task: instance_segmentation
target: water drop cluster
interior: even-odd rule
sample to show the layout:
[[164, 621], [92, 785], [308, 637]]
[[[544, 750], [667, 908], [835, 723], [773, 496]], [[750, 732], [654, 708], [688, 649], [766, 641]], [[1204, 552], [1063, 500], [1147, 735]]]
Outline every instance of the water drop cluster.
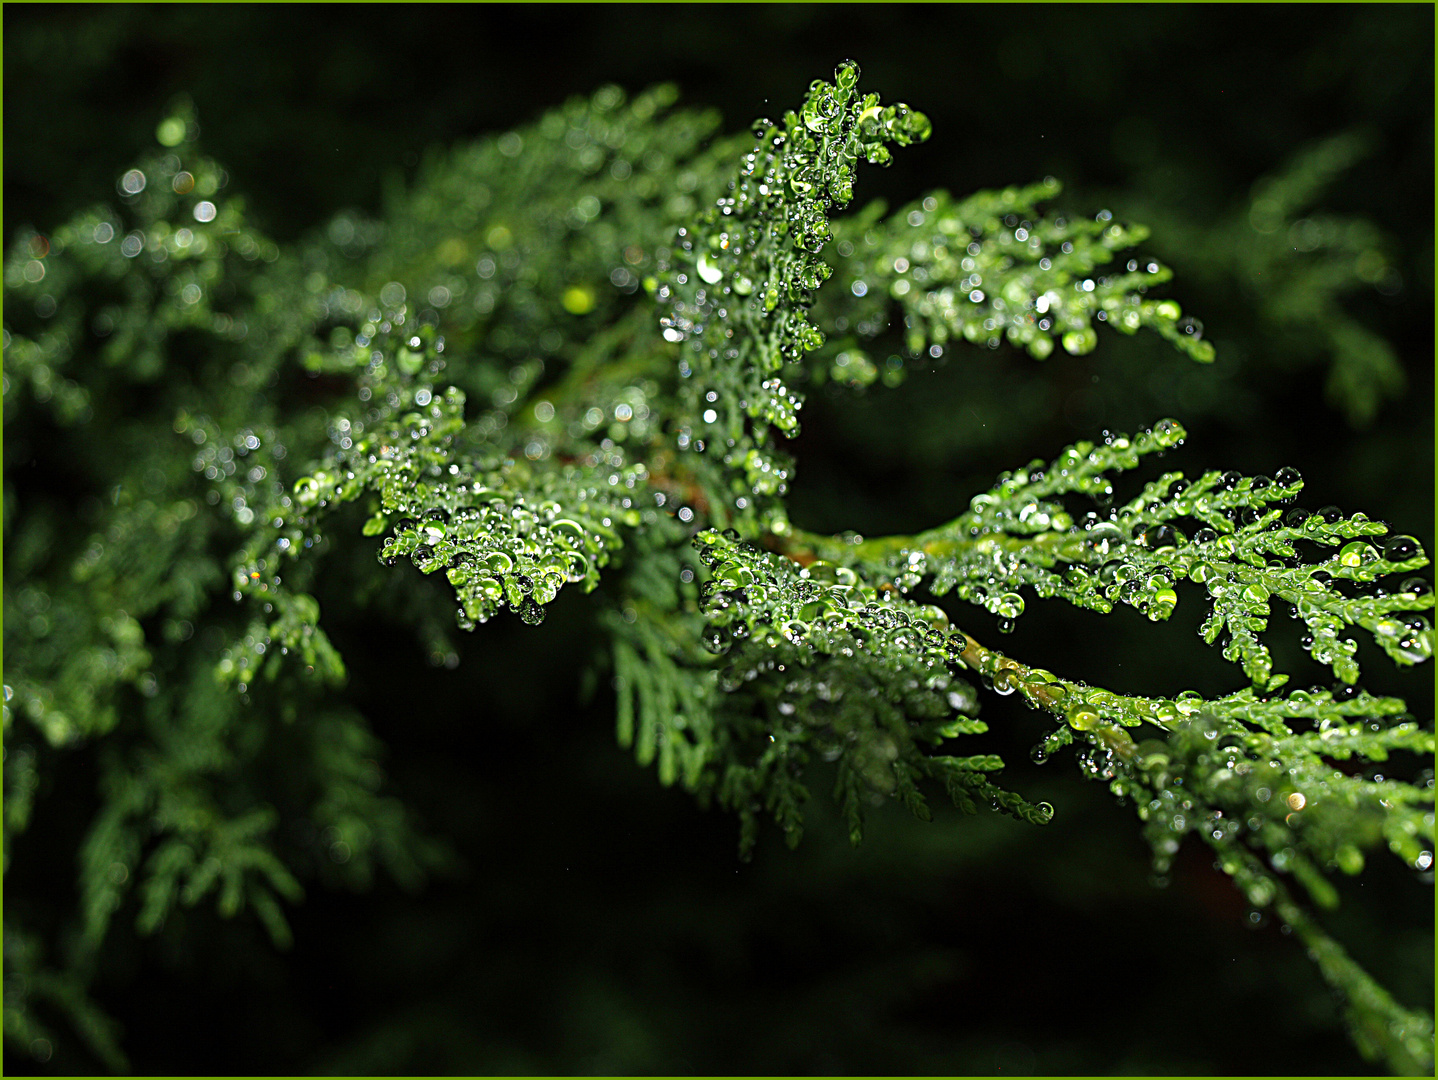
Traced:
[[[1137, 810], [1161, 878], [1188, 837], [1206, 844], [1257, 915], [1280, 922], [1304, 940], [1364, 1031], [1408, 1050], [1432, 1025], [1393, 1004], [1302, 909], [1334, 901], [1329, 874], [1354, 875], [1385, 850], [1418, 875], [1432, 875], [1432, 728], [1359, 685], [1357, 630], [1403, 667], [1431, 659], [1433, 594], [1423, 544], [1359, 513], [1302, 507], [1299, 472], [1164, 472], [1120, 495], [1120, 477], [1180, 448], [1187, 433], [1172, 419], [1130, 435], [1110, 431], [1003, 474], [946, 525], [908, 537], [817, 536], [793, 525], [785, 508], [795, 471], [777, 440], [796, 433], [805, 380], [894, 385], [917, 363], [972, 345], [1085, 354], [1099, 343], [1098, 324], [1157, 331], [1194, 360], [1213, 358], [1199, 322], [1151, 292], [1170, 272], [1144, 257], [1112, 266], [1146, 237], [1142, 227], [1041, 211], [1056, 181], [953, 199], [938, 191], [888, 216], [878, 206], [844, 218], [860, 168], [930, 135], [924, 115], [858, 90], [858, 66], [845, 62], [791, 111], [724, 138], [713, 114], [677, 109], [668, 86], [628, 97], [613, 86], [430, 161], [379, 222], [348, 212], [284, 250], [250, 226], [223, 170], [198, 152], [195, 115], [183, 101], [158, 127], [159, 152], [117, 171], [115, 200], [49, 232], [21, 231], [4, 264], [6, 440], [51, 470], [5, 475], [23, 496], [6, 532], [6, 834], [23, 830], [55, 754], [94, 741], [103, 805], [81, 849], [76, 969], [92, 970], [113, 916], [135, 899], [142, 931], [211, 894], [225, 916], [247, 907], [280, 944], [299, 880], [275, 852], [276, 805], [303, 803], [285, 842], [319, 877], [362, 885], [379, 866], [405, 884], [444, 860], [384, 789], [379, 746], [359, 712], [334, 693], [347, 669], [321, 624], [320, 597], [352, 619], [411, 626], [435, 666], [459, 665], [455, 636], [505, 612], [532, 626], [574, 591], [609, 646], [617, 738], [659, 776], [737, 813], [747, 853], [766, 814], [794, 844], [821, 764], [856, 842], [868, 809], [897, 801], [923, 819], [936, 786], [965, 812], [988, 807], [1040, 825], [1055, 811], [1002, 785], [979, 700], [990, 692], [1041, 712], [1040, 764], [1074, 745], [1080, 769]], [[1131, 695], [992, 647], [1051, 599], [1106, 613], [1124, 605], [1161, 624], [1182, 602], [1203, 604], [1201, 634], [1237, 666], [1233, 693]], [[1333, 242], [1323, 221], [1288, 221], [1288, 194], [1263, 187], [1247, 227], [1310, 252]], [[1269, 650], [1282, 616], [1334, 682], [1295, 690]], [[312, 792], [275, 799], [271, 771], [278, 746]], [[69, 502], [33, 478], [75, 471], [85, 492]], [[1364, 248], [1352, 272], [1387, 281], [1381, 256]], [[896, 353], [880, 358], [875, 343], [892, 329]]]
[[[869, 796], [897, 798], [922, 818], [930, 814], [917, 784], [924, 778], [941, 781], [956, 804], [970, 813], [985, 804], [1034, 823], [1048, 822], [1053, 808], [1034, 804], [995, 783], [991, 775], [1004, 765], [995, 754], [956, 755], [925, 752], [953, 738], [984, 733], [986, 725], [972, 716], [978, 704], [971, 687], [955, 676], [973, 662], [991, 685], [1007, 677], [997, 662], [990, 673], [970, 638], [950, 628], [944, 611], [877, 592], [846, 568], [817, 560], [801, 566], [730, 536], [708, 530], [694, 539], [695, 546], [710, 575], [698, 595], [707, 623], [705, 645], [723, 658], [717, 677], [726, 715], [749, 718], [748, 727], [730, 721], [732, 737], [752, 739], [761, 751], [752, 768], [734, 779], [760, 791], [782, 773], [795, 785], [811, 754], [838, 763], [837, 790], [855, 840], [860, 834], [863, 808]], [[797, 841], [798, 816], [775, 813], [786, 834]]]
[[800, 110], [785, 113], [779, 121], [757, 120], [750, 150], [716, 202], [692, 224], [681, 227], [657, 283], [656, 296], [663, 304], [662, 329], [665, 339], [679, 347], [680, 372], [685, 380], [680, 402], [693, 419], [692, 449], [747, 463], [752, 450], [783, 469], [786, 464], [766, 446], [771, 429], [790, 437], [797, 432], [802, 398], [793, 384], [801, 358], [823, 345], [825, 338], [807, 312], [832, 268], [819, 256], [832, 239], [829, 213], [849, 205], [859, 163], [888, 164], [891, 146], [923, 141], [931, 131], [926, 117], [902, 104], [883, 106], [877, 94], [858, 94], [858, 65], [846, 62], [837, 68], [834, 82], [814, 81]]
[[[848, 289], [837, 294], [844, 304], [825, 304], [826, 321], [853, 329], [858, 340], [876, 336], [893, 321], [885, 311], [892, 306], [902, 313], [903, 336], [909, 362], [941, 357], [953, 342], [962, 341], [993, 348], [1005, 342], [1045, 360], [1058, 344], [1069, 354], [1084, 355], [1097, 346], [1096, 324], [1104, 324], [1130, 336], [1143, 327], [1156, 332], [1193, 359], [1208, 363], [1216, 355], [1197, 320], [1183, 317], [1177, 301], [1148, 297], [1147, 290], [1171, 279], [1171, 270], [1150, 258], [1130, 258], [1121, 270], [1104, 271], [1117, 254], [1144, 241], [1147, 227], [1117, 223], [1106, 210], [1089, 219], [1045, 214], [1037, 206], [1057, 196], [1062, 186], [1051, 176], [1032, 186], [981, 192], [958, 202], [940, 190], [900, 210], [885, 222], [846, 221], [837, 228], [838, 273]], [[889, 383], [897, 381], [904, 369], [898, 365]]]
[[1312, 513], [1292, 505], [1304, 486], [1297, 470], [1286, 466], [1270, 477], [1212, 470], [1191, 481], [1178, 472], [1164, 473], [1124, 505], [1080, 513], [1068, 495], [1111, 504], [1114, 493], [1110, 472], [1135, 469], [1142, 459], [1180, 446], [1186, 434], [1177, 421], [1165, 420], [1131, 437], [1107, 432], [1103, 443], [1075, 443], [1047, 464], [1040, 460], [1001, 476], [993, 488], [972, 498], [969, 511], [945, 526], [911, 537], [882, 538], [853, 545], [823, 538], [805, 538], [817, 552], [856, 569], [871, 581], [891, 582], [902, 594], [927, 581], [935, 596], [951, 593], [1008, 621], [1025, 612], [1024, 590], [1041, 599], [1058, 598], [1103, 614], [1124, 603], [1155, 621], [1166, 620], [1186, 592], [1198, 592], [1210, 609], [1199, 633], [1211, 644], [1223, 636], [1223, 652], [1256, 686], [1276, 690], [1288, 677], [1274, 672], [1270, 649], [1261, 639], [1278, 604], [1303, 625], [1302, 644], [1345, 684], [1357, 683], [1356, 642], [1344, 635], [1351, 627], [1363, 628], [1398, 664], [1419, 664], [1433, 655], [1433, 625], [1419, 612], [1433, 608], [1433, 596], [1422, 579], [1396, 580], [1429, 562], [1412, 537], [1391, 537], [1388, 525], [1331, 508]]

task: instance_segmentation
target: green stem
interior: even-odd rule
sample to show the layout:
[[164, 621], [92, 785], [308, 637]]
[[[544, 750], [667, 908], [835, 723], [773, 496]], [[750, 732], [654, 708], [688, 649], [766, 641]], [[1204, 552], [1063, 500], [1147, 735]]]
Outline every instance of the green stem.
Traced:
[[767, 540], [772, 549], [802, 565], [817, 559], [851, 567], [859, 563], [880, 564], [890, 558], [904, 553], [918, 551], [937, 558], [952, 558], [970, 552], [1039, 550], [1058, 561], [1063, 557], [1062, 546], [1070, 534], [1052, 530], [1027, 536], [987, 533], [971, 538], [964, 537], [967, 513], [953, 521], [914, 536], [897, 535], [864, 539], [857, 542], [795, 528], [784, 535]]

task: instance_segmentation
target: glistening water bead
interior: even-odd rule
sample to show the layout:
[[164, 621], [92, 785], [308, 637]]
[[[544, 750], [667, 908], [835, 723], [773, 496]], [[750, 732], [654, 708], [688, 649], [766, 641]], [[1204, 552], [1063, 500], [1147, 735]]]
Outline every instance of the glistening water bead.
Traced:
[[1421, 549], [1418, 543], [1414, 538], [1407, 536], [1395, 536], [1387, 541], [1383, 550], [1383, 556], [1386, 561], [1395, 563], [1409, 560], [1419, 553]]
[[1282, 467], [1275, 473], [1274, 478], [1275, 483], [1286, 488], [1301, 484], [1302, 480], [1301, 472], [1292, 467]]
[[545, 620], [545, 609], [531, 597], [525, 599], [519, 608], [519, 616], [524, 623], [531, 626], [536, 626]]

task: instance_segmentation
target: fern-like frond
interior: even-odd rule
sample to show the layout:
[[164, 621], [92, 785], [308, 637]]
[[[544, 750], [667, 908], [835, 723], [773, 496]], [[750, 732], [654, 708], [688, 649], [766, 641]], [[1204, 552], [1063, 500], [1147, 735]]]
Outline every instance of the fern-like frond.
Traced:
[[903, 337], [910, 357], [938, 356], [959, 341], [993, 348], [1006, 341], [1040, 360], [1049, 357], [1057, 341], [1067, 353], [1083, 355], [1097, 346], [1096, 324], [1105, 324], [1127, 335], [1150, 328], [1195, 360], [1210, 362], [1215, 354], [1196, 319], [1184, 318], [1177, 301], [1147, 297], [1148, 289], [1172, 279], [1172, 271], [1150, 258], [1131, 258], [1118, 270], [1105, 270], [1119, 253], [1138, 245], [1149, 235], [1146, 226], [1115, 223], [1111, 211], [1101, 211], [1092, 219], [1045, 214], [1037, 207], [1058, 195], [1062, 186], [1051, 176], [1033, 186], [978, 193], [958, 202], [945, 192], [934, 192], [881, 222], [843, 221], [837, 227], [837, 271], [841, 286], [832, 302], [826, 293], [825, 321], [856, 328], [858, 341], [876, 336], [890, 324], [890, 305], [902, 315]]
[[1136, 468], [1142, 459], [1179, 446], [1186, 434], [1176, 421], [1165, 420], [1132, 437], [1110, 433], [1102, 444], [1076, 443], [1046, 465], [1041, 460], [1001, 477], [991, 490], [973, 497], [969, 511], [945, 526], [911, 537], [869, 539], [857, 545], [805, 537], [791, 543], [853, 568], [874, 582], [890, 582], [905, 592], [927, 579], [935, 595], [953, 594], [1007, 620], [1025, 611], [1024, 586], [1041, 598], [1055, 597], [1102, 613], [1124, 603], [1158, 622], [1172, 614], [1186, 582], [1202, 586], [1210, 612], [1200, 631], [1210, 645], [1225, 633], [1224, 653], [1258, 686], [1274, 690], [1288, 679], [1274, 673], [1270, 649], [1258, 638], [1269, 626], [1274, 603], [1283, 604], [1305, 625], [1304, 647], [1347, 685], [1358, 680], [1357, 643], [1342, 634], [1351, 627], [1363, 628], [1399, 664], [1416, 664], [1432, 657], [1433, 626], [1418, 612], [1433, 608], [1432, 591], [1422, 579], [1388, 580], [1428, 565], [1418, 542], [1359, 512], [1347, 515], [1330, 506], [1314, 513], [1292, 506], [1303, 485], [1297, 470], [1285, 466], [1270, 477], [1211, 471], [1190, 482], [1179, 472], [1166, 473], [1118, 508], [1082, 512], [1065, 497], [1110, 502], [1115, 491], [1108, 473]]
[[[712, 530], [698, 535], [695, 544], [712, 577], [701, 589], [701, 604], [711, 627], [705, 644], [725, 659], [718, 680], [729, 737], [752, 750], [734, 755], [743, 763], [757, 750], [755, 764], [736, 764], [733, 784], [744, 790], [780, 770], [796, 778], [811, 754], [840, 763], [840, 791], [855, 839], [859, 834], [859, 790], [898, 798], [921, 817], [929, 814], [913, 781], [922, 776], [941, 778], [960, 807], [971, 808], [973, 795], [1022, 819], [1043, 824], [1053, 815], [1047, 803], [1036, 806], [994, 784], [986, 774], [1004, 767], [996, 755], [933, 755], [925, 750], [962, 735], [983, 733], [987, 727], [971, 715], [978, 705], [972, 687], [954, 677], [969, 639], [950, 630], [943, 611], [876, 591], [848, 569], [816, 561], [806, 567]], [[796, 840], [796, 816], [784, 829]]]

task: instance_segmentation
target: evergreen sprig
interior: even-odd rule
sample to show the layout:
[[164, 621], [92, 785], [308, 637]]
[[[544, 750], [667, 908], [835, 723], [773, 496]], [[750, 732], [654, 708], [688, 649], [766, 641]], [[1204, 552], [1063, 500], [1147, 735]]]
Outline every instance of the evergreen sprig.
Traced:
[[[1433, 607], [1431, 590], [1423, 578], [1379, 582], [1429, 564], [1418, 542], [1359, 512], [1348, 516], [1332, 506], [1313, 512], [1290, 506], [1304, 485], [1297, 469], [1283, 467], [1271, 478], [1210, 470], [1192, 483], [1174, 471], [1148, 483], [1133, 500], [1104, 514], [1092, 508], [1075, 520], [1063, 497], [1077, 495], [1108, 504], [1115, 493], [1108, 472], [1136, 468], [1146, 455], [1159, 455], [1181, 444], [1187, 434], [1176, 421], [1163, 420], [1132, 438], [1108, 432], [1102, 444], [1083, 442], [1067, 448], [1047, 466], [1041, 460], [1002, 476], [991, 490], [973, 497], [969, 511], [947, 525], [918, 535], [849, 542], [793, 534], [789, 548], [829, 558], [907, 591], [929, 578], [934, 595], [954, 594], [1008, 620], [1026, 609], [1021, 587], [1106, 614], [1119, 602], [1135, 608], [1155, 622], [1168, 618], [1179, 601], [1178, 587], [1186, 580], [1205, 587], [1210, 612], [1199, 632], [1210, 645], [1226, 632], [1223, 656], [1238, 663], [1254, 684], [1273, 691], [1289, 677], [1273, 674], [1271, 652], [1257, 637], [1267, 629], [1274, 602], [1284, 604], [1307, 628], [1303, 647], [1347, 684], [1358, 682], [1357, 642], [1340, 635], [1350, 627], [1363, 627], [1396, 663], [1410, 666], [1432, 657], [1433, 629], [1419, 612]], [[1381, 551], [1369, 538], [1383, 537]]]
[[[975, 687], [1020, 699], [1054, 720], [1036, 759], [1077, 743], [1081, 768], [1135, 806], [1161, 874], [1187, 835], [1206, 843], [1248, 900], [1295, 931], [1344, 1001], [1358, 1046], [1400, 1072], [1432, 1069], [1432, 1020], [1395, 1002], [1328, 937], [1306, 907], [1336, 903], [1330, 872], [1357, 875], [1377, 847], [1421, 871], [1433, 863], [1433, 772], [1377, 764], [1435, 750], [1431, 725], [1358, 687], [1356, 627], [1402, 667], [1432, 658], [1431, 597], [1421, 545], [1360, 513], [1299, 509], [1300, 474], [1163, 473], [1115, 508], [1116, 474], [1139, 469], [1185, 440], [1176, 420], [1078, 445], [1003, 475], [951, 522], [910, 537], [821, 536], [793, 526], [785, 506], [794, 464], [777, 440], [796, 434], [805, 382], [896, 383], [915, 362], [967, 343], [1082, 355], [1097, 346], [1099, 323], [1129, 335], [1147, 327], [1195, 361], [1215, 352], [1174, 301], [1149, 295], [1171, 272], [1149, 258], [1104, 270], [1148, 235], [1143, 227], [1040, 210], [1060, 192], [1055, 180], [955, 200], [937, 191], [887, 217], [878, 205], [843, 218], [863, 168], [931, 134], [924, 114], [858, 91], [858, 67], [846, 62], [781, 118], [720, 139], [715, 116], [674, 109], [669, 87], [628, 100], [614, 87], [429, 164], [380, 223], [342, 214], [317, 238], [285, 250], [251, 227], [223, 169], [196, 151], [194, 114], [183, 102], [159, 129], [163, 151], [120, 177], [120, 206], [92, 209], [47, 236], [26, 234], [7, 257], [4, 402], [7, 449], [61, 436], [81, 493], [5, 485], [5, 856], [58, 755], [98, 746], [99, 802], [80, 853], [76, 948], [58, 969], [21, 912], [6, 924], [6, 969], [59, 1009], [102, 1062], [125, 1067], [113, 1034], [84, 991], [117, 912], [154, 933], [177, 907], [212, 902], [224, 917], [251, 910], [281, 947], [306, 877], [364, 887], [378, 869], [411, 886], [452, 858], [384, 788], [380, 745], [359, 713], [334, 702], [345, 662], [321, 625], [319, 565], [343, 566], [358, 605], [385, 606], [443, 661], [450, 635], [510, 611], [533, 626], [568, 585], [590, 593], [610, 645], [618, 740], [660, 776], [737, 813], [747, 855], [765, 812], [797, 844], [815, 763], [832, 764], [835, 794], [856, 843], [866, 808], [894, 799], [927, 820], [929, 792], [1043, 825], [1055, 809], [1001, 785]], [[1224, 695], [1128, 695], [1003, 654], [915, 592], [924, 586], [1013, 622], [1038, 597], [1106, 613], [1123, 604], [1162, 622], [1187, 593], [1208, 606], [1200, 634], [1240, 668], [1244, 685]], [[1276, 604], [1303, 624], [1303, 647], [1338, 680], [1329, 688], [1290, 689], [1266, 641]], [[6, 1037], [27, 1044], [49, 1030], [6, 995]], [[899, 316], [902, 357], [869, 358]], [[1285, 215], [1306, 196], [1297, 188], [1262, 195]], [[276, 782], [274, 761], [299, 765], [303, 791]], [[282, 817], [305, 823], [296, 844], [279, 836]], [[421, 588], [401, 563], [449, 583]]]
[[879, 228], [857, 221], [840, 230], [841, 279], [858, 302], [842, 317], [871, 336], [887, 323], [882, 310], [890, 300], [903, 312], [909, 356], [940, 355], [949, 342], [965, 341], [995, 348], [1005, 340], [1040, 360], [1049, 357], [1057, 340], [1066, 352], [1080, 356], [1097, 347], [1096, 320], [1129, 335], [1144, 327], [1155, 331], [1197, 361], [1211, 362], [1215, 354], [1196, 319], [1184, 318], [1176, 301], [1147, 298], [1147, 289], [1172, 279], [1172, 271], [1153, 260], [1129, 259], [1118, 274], [1094, 273], [1121, 252], [1145, 241], [1149, 229], [1114, 222], [1110, 211], [1101, 211], [1092, 219], [1042, 215], [1036, 207], [1061, 193], [1060, 182], [1051, 177], [1031, 186], [978, 193], [957, 203], [944, 191], [902, 208]]

